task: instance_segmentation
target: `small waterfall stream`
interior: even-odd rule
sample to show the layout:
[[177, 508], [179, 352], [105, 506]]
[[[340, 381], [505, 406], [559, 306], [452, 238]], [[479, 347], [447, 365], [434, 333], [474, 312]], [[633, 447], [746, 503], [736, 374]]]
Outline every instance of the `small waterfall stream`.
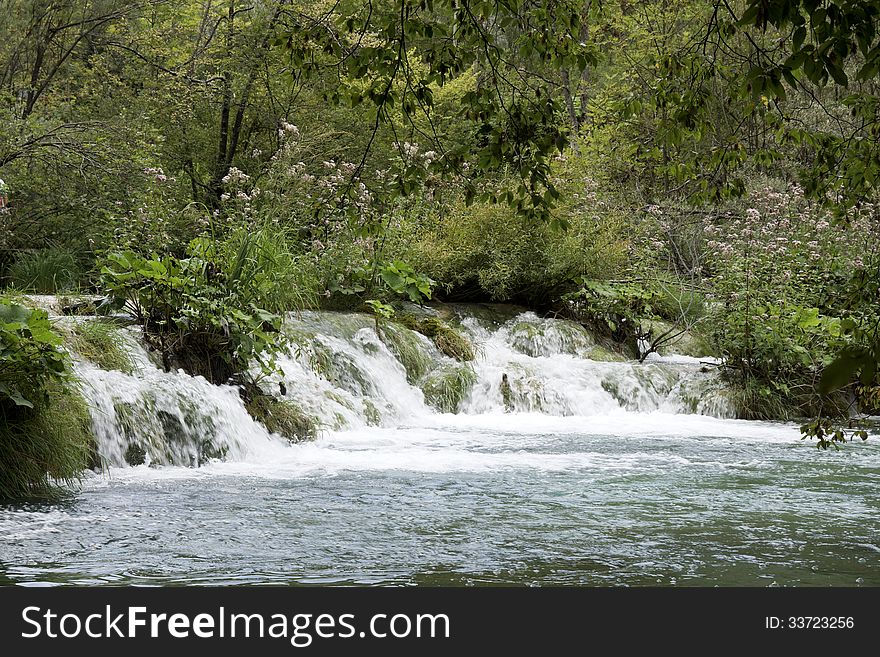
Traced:
[[[569, 321], [540, 318], [528, 311], [502, 321], [479, 319], [464, 312], [460, 318], [460, 329], [475, 345], [476, 359], [464, 364], [442, 354], [430, 339], [398, 324], [377, 326], [372, 316], [354, 313], [306, 312], [289, 316], [284, 329], [290, 347], [278, 359], [280, 372], [260, 382], [264, 391], [289, 401], [315, 420], [324, 433], [377, 426], [386, 428], [432, 422], [432, 416], [454, 413], [465, 416], [496, 416], [504, 413], [589, 418], [619, 414], [693, 414], [733, 418], [734, 413], [716, 376], [694, 359], [658, 359], [644, 363], [607, 361], [613, 354], [599, 347], [584, 327]], [[249, 416], [235, 387], [214, 385], [180, 371], [164, 372], [145, 350], [135, 328], [124, 331], [124, 347], [136, 365], [133, 374], [101, 369], [84, 360], [76, 368], [91, 408], [100, 457], [111, 466], [125, 466], [127, 452], [134, 447], [144, 452], [148, 464], [196, 466], [212, 459], [238, 461], [284, 442]], [[510, 392], [505, 402], [501, 382], [506, 374]]]

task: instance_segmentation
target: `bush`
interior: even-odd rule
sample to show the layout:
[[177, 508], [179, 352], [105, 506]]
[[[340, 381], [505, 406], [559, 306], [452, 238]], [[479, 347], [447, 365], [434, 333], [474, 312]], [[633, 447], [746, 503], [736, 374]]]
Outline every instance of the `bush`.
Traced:
[[296, 260], [283, 246], [284, 236], [264, 229], [250, 232], [238, 231], [226, 242], [214, 243], [204, 239], [193, 240], [185, 259], [170, 255], [145, 257], [131, 251], [110, 254], [102, 271], [102, 285], [114, 306], [128, 311], [143, 327], [147, 341], [160, 351], [167, 369], [177, 366], [216, 383], [226, 383], [233, 375], [246, 373], [255, 361], [266, 374], [274, 369], [273, 355], [283, 346], [280, 311], [301, 308], [311, 297], [313, 290], [303, 286]]
[[449, 214], [422, 219], [419, 225], [408, 227], [399, 250], [405, 253], [415, 267], [437, 282], [438, 289], [445, 289], [447, 299], [506, 301], [541, 307], [545, 307], [571, 288], [571, 279], [584, 274], [592, 276], [607, 275], [624, 267], [627, 260], [627, 247], [621, 217], [610, 211], [603, 217], [592, 216], [584, 207], [560, 209], [568, 224], [567, 231], [518, 216], [509, 207], [479, 204], [468, 207], [462, 203], [453, 206]]
[[589, 325], [595, 332], [609, 337], [637, 352], [636, 341], [638, 337], [639, 320], [654, 317], [652, 305], [658, 296], [656, 292], [638, 283], [619, 283], [581, 278], [579, 290], [568, 294], [563, 298], [568, 302], [567, 313], [580, 322]]
[[[747, 417], [773, 419], [820, 415], [847, 416], [847, 405], [840, 395], [823, 395], [818, 385], [823, 370], [848, 343], [847, 328], [860, 311], [853, 303], [851, 281], [867, 272], [861, 255], [867, 246], [878, 241], [869, 216], [854, 210], [849, 226], [838, 225], [829, 214], [808, 204], [798, 187], [781, 188], [768, 185], [754, 192], [748, 200], [751, 207], [707, 227], [708, 263], [712, 270], [715, 299], [708, 322], [716, 352], [725, 357], [727, 378], [739, 388], [741, 413]], [[863, 304], [868, 309], [876, 307], [876, 297]]]
[[9, 268], [7, 274], [10, 283], [18, 289], [39, 293], [52, 294], [76, 288], [83, 275], [82, 270], [74, 254], [70, 251], [58, 248], [50, 248], [45, 250], [22, 254]]
[[34, 408], [35, 404], [46, 400], [49, 384], [63, 383], [68, 375], [67, 359], [59, 349], [62, 343], [61, 337], [54, 331], [45, 311], [29, 308], [4, 300], [0, 300], [0, 404], [7, 415], [17, 407]]

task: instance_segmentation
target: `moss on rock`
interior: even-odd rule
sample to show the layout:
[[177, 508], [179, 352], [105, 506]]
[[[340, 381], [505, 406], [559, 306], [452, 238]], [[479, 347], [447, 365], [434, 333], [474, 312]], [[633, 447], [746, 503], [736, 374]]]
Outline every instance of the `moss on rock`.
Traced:
[[475, 350], [470, 340], [448, 324], [436, 317], [417, 318], [411, 315], [403, 315], [398, 318], [399, 323], [432, 339], [434, 343], [441, 352], [450, 357], [463, 362], [472, 361], [475, 357]]
[[70, 328], [67, 334], [67, 343], [70, 349], [83, 358], [103, 369], [121, 371], [130, 375], [134, 370], [134, 364], [132, 358], [122, 346], [124, 340], [117, 325], [111, 322], [102, 320], [80, 322]]
[[126, 463], [131, 466], [136, 466], [144, 464], [146, 461], [146, 450], [142, 445], [135, 443], [130, 443], [126, 449], [124, 456]]
[[422, 378], [431, 366], [432, 360], [429, 354], [424, 349], [419, 337], [411, 330], [404, 326], [388, 322], [382, 328], [380, 336], [382, 340], [406, 370], [407, 380], [410, 384], [415, 384]]
[[246, 408], [251, 417], [265, 426], [268, 431], [279, 434], [292, 442], [297, 442], [316, 439], [319, 429], [318, 422], [293, 401], [280, 399], [261, 393], [251, 394], [246, 401]]
[[421, 388], [424, 394], [426, 403], [441, 412], [448, 413], [456, 413], [476, 380], [476, 373], [468, 366], [459, 366], [457, 367], [443, 369], [428, 376], [422, 384]]

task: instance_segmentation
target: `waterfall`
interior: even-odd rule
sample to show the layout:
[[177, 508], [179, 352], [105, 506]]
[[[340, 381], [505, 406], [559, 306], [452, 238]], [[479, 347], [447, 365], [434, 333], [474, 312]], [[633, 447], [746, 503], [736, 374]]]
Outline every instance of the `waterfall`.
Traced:
[[[289, 315], [283, 328], [286, 348], [277, 360], [278, 373], [259, 381], [263, 391], [290, 402], [316, 421], [324, 437], [335, 432], [381, 427], [387, 430], [466, 418], [509, 424], [525, 414], [589, 419], [595, 423], [615, 416], [628, 417], [649, 414], [689, 414], [728, 418], [736, 415], [715, 373], [695, 358], [651, 356], [644, 364], [625, 359], [601, 347], [586, 329], [570, 321], [540, 318], [529, 311], [489, 317], [461, 305], [457, 317], [445, 318], [473, 343], [477, 357], [464, 364], [442, 353], [432, 340], [399, 324], [377, 324], [372, 316], [356, 313], [306, 312]], [[91, 409], [98, 453], [105, 464], [121, 467], [135, 458], [148, 464], [196, 466], [210, 460], [238, 461], [286, 448], [287, 441], [250, 417], [236, 387], [213, 384], [180, 371], [166, 372], [153, 360], [136, 328], [123, 330], [123, 345], [135, 366], [131, 373], [105, 370], [75, 355], [77, 373]], [[506, 374], [507, 390], [500, 384]]]

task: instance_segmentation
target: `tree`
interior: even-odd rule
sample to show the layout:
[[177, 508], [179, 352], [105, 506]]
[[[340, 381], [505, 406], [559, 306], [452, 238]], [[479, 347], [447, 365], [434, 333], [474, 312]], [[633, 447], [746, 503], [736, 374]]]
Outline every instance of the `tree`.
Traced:
[[[356, 174], [362, 171], [382, 125], [394, 127], [395, 109], [400, 111], [405, 122], [441, 154], [437, 166], [460, 173], [472, 155], [480, 171], [507, 168], [519, 183], [510, 188], [487, 190], [483, 195], [494, 200], [504, 199], [522, 213], [548, 221], [558, 193], [550, 177], [550, 157], [567, 146], [567, 133], [558, 119], [563, 113], [557, 84], [546, 75], [549, 71], [581, 74], [596, 58], [581, 40], [586, 15], [582, 4], [571, 0], [436, 0], [382, 0], [374, 2], [340, 2], [319, 17], [302, 15], [295, 27], [277, 41], [287, 49], [292, 69], [297, 75], [314, 76], [332, 68], [339, 81], [325, 92], [328, 100], [353, 105], [367, 104], [373, 116], [370, 137]], [[432, 117], [435, 90], [473, 67], [478, 70], [477, 84], [462, 97], [463, 114], [476, 125], [475, 144], [446, 145]], [[403, 178], [396, 187], [404, 196], [414, 190]], [[474, 198], [477, 190], [470, 184], [467, 197]], [[426, 130], [416, 122], [424, 118]]]
[[[749, 0], [737, 8], [727, 0], [716, 1], [712, 27], [726, 39], [743, 29], [748, 43], [747, 54], [750, 66], [745, 82], [745, 91], [753, 96], [770, 98], [779, 115], [780, 136], [785, 142], [809, 146], [812, 156], [802, 173], [806, 191], [818, 201], [832, 207], [841, 222], [847, 222], [851, 208], [875, 208], [880, 171], [880, 37], [880, 0]], [[876, 277], [879, 272], [875, 265], [853, 277], [850, 303], [852, 310], [841, 325], [851, 341], [825, 370], [818, 388], [826, 394], [850, 383], [856, 374], [864, 387], [876, 389], [880, 358], [880, 294]], [[790, 92], [808, 95], [832, 120], [829, 129], [797, 124], [784, 106]], [[805, 433], [819, 438], [821, 447], [846, 438], [846, 432], [820, 417], [802, 427]], [[828, 87], [847, 113], [839, 112], [822, 92]], [[867, 435], [862, 431], [856, 432], [862, 439]]]

